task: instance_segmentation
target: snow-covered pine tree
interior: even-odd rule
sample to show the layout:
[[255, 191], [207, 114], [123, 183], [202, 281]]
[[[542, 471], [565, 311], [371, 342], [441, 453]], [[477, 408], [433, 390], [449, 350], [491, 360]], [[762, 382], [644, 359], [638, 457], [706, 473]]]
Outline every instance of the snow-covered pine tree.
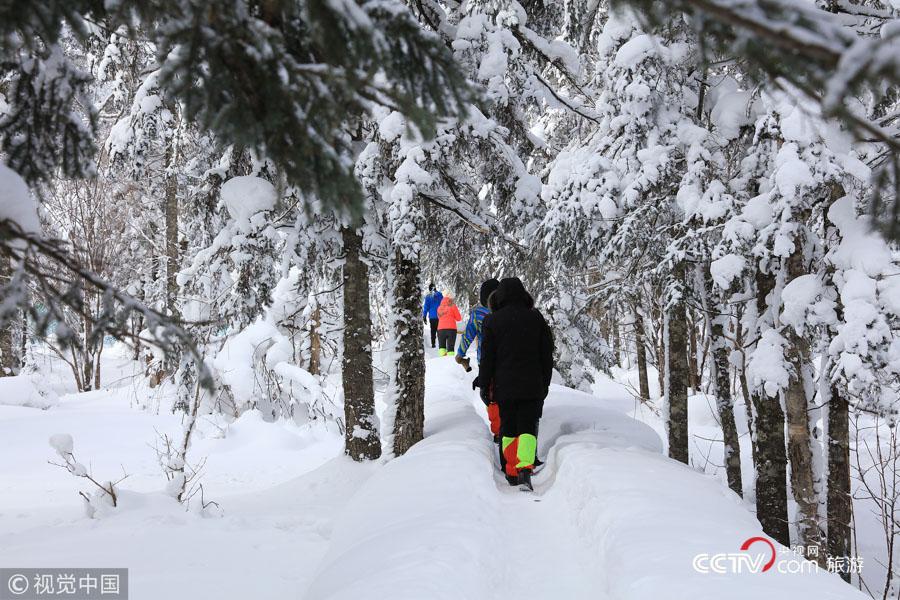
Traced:
[[[613, 5], [640, 7], [644, 17], [658, 24], [670, 23], [674, 14], [683, 14], [692, 25], [702, 43], [698, 57], [706, 64], [711, 54], [742, 57], [746, 75], [758, 82], [802, 96], [826, 117], [838, 120], [859, 141], [876, 142], [882, 155], [897, 155], [900, 145], [892, 129], [896, 124], [897, 87], [900, 82], [900, 30], [895, 26], [900, 10], [894, 3], [876, 1], [859, 3], [838, 2], [830, 0], [800, 3], [778, 0], [750, 0], [735, 3], [728, 0], [680, 0], [674, 3], [655, 0], [614, 0]], [[900, 235], [900, 220], [895, 206], [899, 201], [900, 164], [895, 160], [881, 160], [877, 164], [871, 213], [891, 239]], [[894, 112], [877, 116], [858, 110], [858, 102], [863, 96], [894, 107]]]
[[640, 297], [643, 273], [654, 272], [664, 281], [667, 304], [666, 367], [665, 390], [669, 414], [670, 454], [688, 463], [687, 415], [688, 339], [685, 310], [686, 288], [684, 257], [676, 253], [666, 254], [668, 240], [681, 217], [674, 201], [680, 177], [676, 161], [678, 125], [687, 109], [678, 82], [679, 65], [683, 60], [683, 46], [674, 42], [673, 31], [645, 33], [635, 15], [624, 12], [610, 15], [600, 34], [595, 86], [600, 90], [596, 110], [598, 117], [588, 136], [576, 140], [553, 161], [543, 194], [548, 206], [542, 229], [559, 265], [590, 265], [593, 260], [602, 271], [601, 283], [590, 300], [624, 312], [631, 309], [632, 299]]
[[[261, 7], [250, 1], [224, 4], [209, 23], [205, 7], [190, 3], [150, 2], [137, 4], [55, 3], [47, 7], [3, 8], [2, 15], [4, 74], [13, 83], [0, 127], [3, 147], [15, 169], [32, 182], [45, 178], [59, 165], [67, 174], [81, 176], [93, 172], [95, 105], [83, 94], [90, 78], [65, 57], [63, 38], [69, 35], [75, 43], [86, 43], [96, 27], [116, 32], [125, 24], [129, 35], [144, 35], [155, 49], [162, 103], [183, 110], [184, 121], [209, 129], [222, 144], [235, 144], [272, 161], [287, 182], [326, 204], [353, 210], [360, 207], [361, 195], [342, 129], [347, 114], [368, 113], [373, 106], [388, 105], [406, 115], [427, 136], [432, 135], [439, 118], [462, 115], [472, 96], [449, 51], [398, 2], [356, 5], [354, 10], [321, 2], [311, 8], [293, 2]], [[165, 336], [156, 342], [173, 351], [172, 339], [180, 337], [182, 346], [190, 343], [165, 315], [142, 309], [145, 321], [169, 323], [169, 330], [149, 329]], [[65, 254], [29, 239], [29, 252], [66, 263]], [[2, 246], [5, 257], [12, 254], [11, 242], [24, 236], [3, 221]], [[44, 289], [46, 304], [65, 303], [65, 291]], [[111, 320], [98, 326], [122, 336], [128, 332]], [[135, 306], [120, 289], [113, 291], [128, 306]], [[172, 254], [178, 247], [170, 235], [167, 246]]]

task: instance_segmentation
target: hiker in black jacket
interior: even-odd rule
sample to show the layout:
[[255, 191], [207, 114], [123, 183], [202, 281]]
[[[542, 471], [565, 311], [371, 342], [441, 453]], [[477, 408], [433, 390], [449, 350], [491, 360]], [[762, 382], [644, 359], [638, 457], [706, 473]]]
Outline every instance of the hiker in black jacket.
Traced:
[[550, 384], [553, 364], [553, 342], [550, 328], [542, 315], [534, 306], [534, 301], [518, 278], [505, 278], [491, 297], [491, 313], [484, 318], [479, 379], [482, 398], [486, 403], [491, 399], [491, 392], [500, 409], [502, 453], [505, 459], [505, 473], [510, 484], [521, 484], [531, 488], [531, 474], [535, 461], [537, 425]]

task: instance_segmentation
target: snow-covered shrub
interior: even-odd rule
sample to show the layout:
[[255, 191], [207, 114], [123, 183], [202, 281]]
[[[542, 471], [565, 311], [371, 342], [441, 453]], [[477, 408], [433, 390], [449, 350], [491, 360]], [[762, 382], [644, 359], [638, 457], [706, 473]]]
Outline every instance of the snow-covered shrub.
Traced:
[[540, 305], [553, 332], [556, 354], [554, 362], [566, 385], [583, 391], [590, 392], [595, 370], [608, 373], [614, 362], [612, 352], [600, 330], [599, 323], [584, 310], [584, 300], [579, 301], [571, 293], [558, 293], [547, 297]]
[[88, 481], [95, 487], [90, 492], [79, 491], [79, 495], [83, 498], [86, 515], [90, 518], [106, 514], [118, 505], [118, 490], [116, 486], [118, 482], [106, 481], [101, 482], [94, 478], [85, 466], [77, 460], [74, 454], [74, 440], [70, 434], [62, 433], [52, 434], [48, 442], [64, 463], [50, 463], [65, 469], [74, 476]]
[[296, 365], [293, 348], [289, 339], [270, 320], [260, 319], [227, 340], [222, 348], [211, 362], [231, 398], [234, 416], [251, 409], [258, 409], [268, 421], [280, 418], [291, 418], [299, 422], [317, 418], [341, 423], [342, 413], [325, 391], [319, 379], [308, 371]]
[[59, 400], [56, 394], [46, 384], [46, 380], [34, 374], [22, 374], [15, 376], [0, 377], [0, 405], [21, 406], [43, 409], [47, 409], [57, 404]]

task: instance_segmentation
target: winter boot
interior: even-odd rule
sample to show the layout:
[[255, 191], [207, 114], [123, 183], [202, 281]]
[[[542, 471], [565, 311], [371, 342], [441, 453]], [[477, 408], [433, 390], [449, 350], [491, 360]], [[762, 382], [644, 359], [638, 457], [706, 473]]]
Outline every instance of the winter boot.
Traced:
[[448, 351], [447, 354], [449, 356], [455, 356], [456, 354], [456, 352], [452, 350], [450, 351]]
[[529, 491], [533, 491], [533, 486], [531, 480], [531, 476], [532, 474], [531, 469], [525, 468], [520, 470], [519, 470], [516, 483], [520, 489]]
[[508, 483], [511, 487], [514, 487], [518, 485], [518, 477], [516, 476], [506, 475], [506, 479]]
[[440, 348], [438, 352], [439, 357], [443, 357], [447, 355], [447, 350], [444, 348]]

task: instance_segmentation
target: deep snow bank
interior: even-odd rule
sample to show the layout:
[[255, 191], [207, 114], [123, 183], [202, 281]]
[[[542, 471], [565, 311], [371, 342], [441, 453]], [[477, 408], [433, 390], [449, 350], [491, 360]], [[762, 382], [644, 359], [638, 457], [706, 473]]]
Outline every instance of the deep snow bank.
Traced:
[[458, 373], [443, 371], [437, 379], [431, 368], [436, 360], [430, 360], [427, 380], [426, 439], [405, 455], [384, 465], [354, 497], [336, 519], [330, 549], [306, 597], [311, 599], [340, 598], [391, 598], [395, 600], [430, 600], [489, 597], [490, 557], [500, 550], [500, 542], [492, 525], [498, 520], [499, 498], [490, 466], [494, 446], [485, 435], [485, 425], [466, 398], [462, 370], [456, 365]]
[[595, 398], [554, 385], [541, 425], [538, 450], [548, 463], [535, 478], [535, 495], [508, 489], [495, 468], [494, 448], [468, 388], [468, 378], [449, 360], [432, 359], [427, 362], [426, 439], [404, 456], [389, 463], [366, 483], [337, 518], [329, 549], [305, 597], [309, 600], [388, 598], [403, 600], [530, 598], [701, 599], [860, 598], [864, 597], [834, 576], [824, 573], [780, 574], [798, 560], [792, 553], [778, 553], [774, 567], [764, 573], [703, 574], [693, 567], [696, 555], [743, 554], [755, 559], [762, 543], [741, 554], [743, 540], [762, 534], [754, 517], [722, 483], [661, 456], [661, 441], [650, 428], [624, 415], [631, 402]]
[[[181, 430], [180, 417], [164, 409], [158, 414], [129, 406], [153, 404], [143, 387], [126, 386], [63, 396], [57, 406], [45, 410], [0, 404], [0, 567], [128, 567], [132, 600], [193, 600], [210, 598], [229, 600], [297, 598], [309, 584], [319, 561], [326, 551], [334, 516], [379, 464], [358, 464], [340, 455], [344, 438], [317, 425], [298, 426], [286, 421], [266, 423], [258, 412], [248, 412], [227, 426], [210, 418], [201, 419], [190, 457], [193, 465], [205, 460], [203, 480], [206, 499], [220, 503], [222, 518], [207, 518], [185, 510], [162, 492], [166, 482], [152, 447], [159, 431], [172, 434]], [[120, 507], [96, 519], [86, 519], [78, 490], [91, 491], [91, 486], [47, 462], [55, 457], [47, 438], [64, 431], [73, 437], [76, 455], [99, 479], [120, 478], [124, 468], [130, 476], [120, 484]], [[108, 374], [114, 372], [115, 363], [106, 361], [102, 370]]]

